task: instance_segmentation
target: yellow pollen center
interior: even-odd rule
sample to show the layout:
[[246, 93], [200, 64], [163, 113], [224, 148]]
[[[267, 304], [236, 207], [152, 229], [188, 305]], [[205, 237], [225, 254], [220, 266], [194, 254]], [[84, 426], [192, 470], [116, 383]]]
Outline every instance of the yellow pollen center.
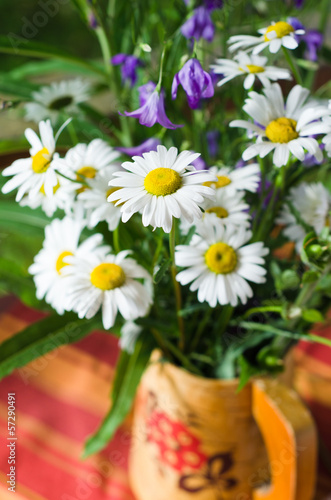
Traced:
[[[59, 188], [60, 186], [59, 181], [53, 188], [53, 194], [55, 194]], [[45, 191], [44, 185], [43, 183], [40, 189], [40, 192], [45, 196], [46, 196]]]
[[[244, 67], [247, 68], [249, 73], [261, 73], [265, 71], [264, 67], [263, 67], [256, 65], [250, 64], [248, 64]], [[239, 70], [244, 71], [242, 72], [247, 73], [247, 70], [241, 67], [239, 67]]]
[[212, 207], [206, 210], [207, 213], [212, 213], [216, 214], [216, 216], [220, 218], [224, 218], [228, 217], [229, 214], [227, 210], [223, 207]]
[[37, 152], [32, 158], [32, 168], [35, 173], [40, 174], [46, 172], [50, 164], [50, 155], [48, 149], [44, 147], [44, 148]]
[[232, 182], [230, 178], [226, 176], [217, 176], [217, 182], [205, 182], [204, 185], [208, 187], [211, 187], [217, 189], [224, 187], [228, 185]]
[[114, 289], [120, 287], [124, 284], [126, 278], [123, 269], [119, 265], [112, 263], [102, 263], [93, 269], [90, 276], [91, 282], [94, 286], [100, 289], [105, 291]]
[[144, 182], [144, 186], [147, 192], [153, 195], [160, 196], [164, 196], [169, 195], [174, 193], [181, 187], [182, 183], [181, 177], [178, 172], [170, 168], [164, 168], [160, 167], [153, 170], [149, 172], [145, 178]]
[[77, 180], [80, 180], [80, 177], [88, 178], [92, 179], [95, 178], [97, 171], [94, 167], [89, 166], [85, 166], [76, 171], [77, 176]]
[[272, 121], [266, 128], [265, 132], [267, 137], [271, 142], [278, 143], [287, 143], [299, 137], [299, 135], [296, 129], [297, 122], [294, 120], [286, 117], [282, 117]]
[[69, 265], [68, 263], [64, 262], [64, 258], [68, 256], [72, 256], [73, 254], [72, 252], [68, 251], [63, 251], [59, 256], [56, 262], [56, 270], [59, 275], [61, 274], [61, 270], [66, 266]]
[[236, 268], [237, 264], [237, 255], [234, 249], [230, 246], [223, 242], [219, 242], [210, 246], [205, 255], [205, 260], [206, 264], [211, 271], [217, 274], [227, 274], [232, 272]]
[[[111, 187], [113, 188], [109, 188], [106, 193], [106, 198], [108, 201], [108, 197], [113, 193], [117, 191], [122, 188], [115, 187]], [[111, 203], [115, 204], [118, 200], [115, 200], [111, 202]]]
[[267, 29], [264, 35], [265, 42], [266, 41], [270, 41], [270, 40], [267, 35], [271, 32], [276, 32], [277, 38], [281, 38], [288, 35], [293, 32], [294, 32], [294, 28], [290, 24], [286, 22], [281, 21], [274, 24], [275, 25], [270, 25]]

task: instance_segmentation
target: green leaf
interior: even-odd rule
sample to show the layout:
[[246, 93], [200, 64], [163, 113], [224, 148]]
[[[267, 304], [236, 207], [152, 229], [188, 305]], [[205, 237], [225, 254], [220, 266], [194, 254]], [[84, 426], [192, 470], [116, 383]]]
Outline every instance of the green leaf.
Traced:
[[40, 308], [40, 301], [36, 297], [36, 293], [35, 286], [31, 277], [27, 275], [23, 267], [11, 260], [0, 257], [0, 281], [3, 288], [8, 293], [12, 293], [19, 297], [24, 303], [30, 307]]
[[262, 372], [260, 368], [250, 364], [244, 356], [241, 356], [239, 359], [240, 372], [239, 379], [239, 383], [237, 391], [238, 392], [244, 388], [249, 381], [253, 376], [258, 374]]
[[314, 270], [309, 270], [305, 272], [302, 277], [302, 283], [304, 283], [304, 284], [316, 282], [319, 278], [320, 277], [320, 273]]
[[90, 437], [86, 443], [84, 453], [84, 458], [99, 451], [105, 447], [127, 415], [131, 408], [140, 379], [149, 361], [151, 352], [155, 345], [149, 332], [143, 332], [137, 340], [134, 352], [132, 355], [122, 351], [117, 367], [112, 396], [112, 406], [101, 425], [99, 429], [94, 435]]
[[41, 209], [35, 209], [33, 210], [28, 207], [23, 208], [13, 201], [0, 201], [0, 227], [4, 227], [13, 230], [16, 228], [19, 231], [27, 233], [31, 235], [31, 231], [33, 231], [39, 235], [42, 234], [45, 227], [50, 221], [42, 211]]
[[33, 360], [65, 344], [69, 344], [77, 341], [84, 337], [93, 330], [101, 327], [100, 319], [94, 318], [91, 320], [79, 320], [75, 314], [71, 313], [67, 313], [62, 316], [55, 315], [42, 320], [29, 326], [14, 336], [4, 341], [0, 346], [0, 380], [11, 373], [14, 369], [22, 367]]
[[75, 64], [88, 69], [92, 72], [100, 75], [105, 76], [105, 72], [93, 63], [75, 56], [61, 49], [39, 42], [33, 40], [29, 40], [10, 33], [7, 35], [0, 35], [0, 53], [12, 54], [20, 56], [25, 56], [46, 59], [57, 59], [75, 63]]
[[324, 322], [324, 317], [321, 313], [321, 312], [315, 309], [307, 309], [302, 311], [302, 317], [305, 321], [313, 323]]
[[26, 80], [12, 78], [10, 75], [1, 73], [0, 76], [0, 93], [7, 95], [14, 96], [21, 99], [26, 100], [30, 100], [32, 92], [38, 90], [41, 86], [36, 84], [31, 83]]
[[164, 259], [160, 267], [156, 273], [155, 274], [153, 278], [154, 283], [157, 284], [161, 281], [163, 277], [166, 273], [170, 267], [171, 263], [171, 259]]

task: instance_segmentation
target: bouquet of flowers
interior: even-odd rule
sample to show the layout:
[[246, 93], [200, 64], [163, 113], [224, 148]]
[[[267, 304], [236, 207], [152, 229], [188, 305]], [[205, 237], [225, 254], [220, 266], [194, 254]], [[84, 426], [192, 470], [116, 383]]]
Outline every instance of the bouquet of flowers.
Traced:
[[[290, 14], [305, 17], [310, 11], [309, 1], [298, 15], [299, 2], [231, 2], [216, 0], [161, 2], [133, 2], [72, 0], [91, 35], [98, 39], [104, 61], [83, 59], [32, 40], [18, 41], [2, 36], [0, 51], [39, 58], [10, 70], [0, 78], [0, 91], [12, 97], [1, 104], [4, 112], [38, 123], [38, 132], [27, 127], [24, 140], [4, 141], [3, 153], [30, 144], [28, 157], [22, 154], [3, 170], [0, 217], [2, 240], [1, 290], [16, 293], [26, 304], [47, 311], [46, 317], [3, 343], [0, 349], [0, 377], [61, 345], [76, 341], [99, 327], [118, 336], [121, 350], [112, 397], [112, 406], [99, 431], [87, 442], [86, 455], [104, 447], [130, 409], [139, 380], [155, 347], [163, 358], [201, 377], [227, 379], [238, 377], [242, 388], [253, 375], [280, 373], [288, 350], [300, 340], [331, 345], [329, 341], [310, 332], [313, 323], [324, 321], [330, 305], [331, 288], [330, 175], [331, 137], [331, 108], [327, 99], [330, 85], [314, 86], [319, 50], [326, 59], [331, 51], [322, 46], [329, 1], [322, 2], [319, 31], [310, 29]], [[33, 83], [33, 75], [54, 71], [78, 74], [76, 78], [44, 85]], [[88, 101], [108, 89], [114, 110], [105, 113]]]

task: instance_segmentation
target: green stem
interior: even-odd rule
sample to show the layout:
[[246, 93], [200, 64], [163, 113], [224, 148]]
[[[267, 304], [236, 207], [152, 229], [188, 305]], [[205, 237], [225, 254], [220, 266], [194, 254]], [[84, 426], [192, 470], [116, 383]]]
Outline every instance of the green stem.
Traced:
[[262, 313], [271, 312], [281, 313], [282, 311], [282, 307], [280, 306], [266, 306], [264, 307], [258, 307], [252, 308], [246, 311], [243, 316], [243, 319], [245, 319], [254, 314], [262, 312]]
[[273, 334], [292, 339], [299, 340], [303, 340], [309, 342], [314, 342], [325, 345], [331, 347], [331, 339], [330, 339], [313, 334], [306, 334], [296, 333], [286, 330], [282, 330], [269, 325], [261, 324], [253, 322], [248, 322], [244, 321], [240, 322], [240, 326], [249, 330], [253, 330], [257, 331], [275, 333]]
[[185, 341], [184, 322], [182, 318], [179, 313], [182, 308], [182, 301], [181, 294], [180, 285], [176, 279], [177, 271], [175, 261], [175, 246], [176, 228], [175, 219], [173, 219], [173, 223], [169, 238], [169, 247], [171, 263], [171, 273], [174, 290], [175, 294], [177, 319], [179, 331], [179, 348], [183, 353], [185, 349]]
[[159, 77], [157, 85], [155, 90], [160, 93], [162, 81], [163, 76], [163, 72], [165, 56], [168, 46], [168, 42], [165, 42], [165, 43], [161, 56], [160, 66]]
[[119, 223], [113, 232], [113, 242], [114, 250], [116, 254], [120, 252], [119, 232], [119, 231]]
[[111, 53], [110, 49], [109, 42], [104, 31], [102, 27], [98, 27], [95, 31], [97, 36], [102, 53], [104, 62], [105, 71], [110, 77], [112, 70], [112, 68], [110, 63], [111, 57]]
[[302, 85], [302, 79], [299, 71], [290, 54], [288, 50], [283, 46], [282, 47], [283, 52], [288, 64], [289, 65], [297, 83], [301, 85]]
[[204, 317], [200, 322], [195, 335], [193, 339], [192, 343], [190, 347], [190, 352], [194, 352], [196, 349], [199, 343], [201, 336], [204, 332], [205, 328], [210, 320], [211, 316], [213, 312], [213, 308], [210, 307], [206, 313]]

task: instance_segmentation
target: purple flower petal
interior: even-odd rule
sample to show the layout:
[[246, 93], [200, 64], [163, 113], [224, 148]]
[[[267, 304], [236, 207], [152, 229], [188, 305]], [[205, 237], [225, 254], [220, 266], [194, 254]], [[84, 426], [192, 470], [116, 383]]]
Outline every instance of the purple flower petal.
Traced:
[[192, 109], [196, 109], [199, 105], [201, 98], [206, 97], [212, 97], [214, 94], [214, 90], [211, 77], [208, 73], [204, 71], [200, 63], [197, 59], [192, 58], [188, 61], [185, 64], [182, 68], [174, 77], [172, 87], [172, 98], [175, 99], [177, 95], [177, 90], [178, 84], [181, 84], [187, 95], [189, 105]]
[[157, 146], [161, 144], [160, 140], [156, 138], [149, 138], [141, 144], [135, 147], [127, 148], [121, 147], [115, 148], [119, 151], [131, 157], [134, 156], [141, 156], [146, 152], [155, 151], [157, 150]]

